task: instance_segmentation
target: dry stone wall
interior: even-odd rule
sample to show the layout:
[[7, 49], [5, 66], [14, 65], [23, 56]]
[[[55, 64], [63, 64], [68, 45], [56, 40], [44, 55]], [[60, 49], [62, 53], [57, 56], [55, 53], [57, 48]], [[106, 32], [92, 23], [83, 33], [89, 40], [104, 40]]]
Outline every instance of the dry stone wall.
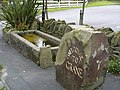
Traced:
[[55, 21], [55, 19], [47, 19], [49, 20], [45, 20], [44, 23], [39, 24], [41, 25], [40, 31], [41, 30], [44, 32], [54, 36], [61, 39], [66, 32], [68, 32], [72, 31], [72, 28], [67, 24], [66, 23], [64, 20], [61, 20]]
[[100, 32], [106, 33], [104, 34], [108, 37], [109, 47], [110, 56], [111, 58], [114, 57], [120, 59], [120, 31], [114, 32], [111, 28], [107, 27], [109, 28], [102, 28], [96, 30], [98, 31], [102, 31]]

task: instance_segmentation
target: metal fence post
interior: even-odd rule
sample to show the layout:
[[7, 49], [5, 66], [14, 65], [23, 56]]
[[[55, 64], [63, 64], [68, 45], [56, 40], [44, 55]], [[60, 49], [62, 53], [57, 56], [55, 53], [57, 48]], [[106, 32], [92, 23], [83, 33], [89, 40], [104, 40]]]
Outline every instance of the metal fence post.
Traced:
[[85, 0], [83, 0], [83, 3], [82, 10], [80, 10], [80, 16], [79, 25], [83, 25], [83, 21], [84, 13], [85, 4]]
[[80, 19], [79, 24], [82, 25], [83, 25], [83, 10], [80, 10]]
[[43, 0], [43, 4], [42, 11], [42, 20], [44, 23], [45, 17], [45, 11], [44, 4], [44, 0]]

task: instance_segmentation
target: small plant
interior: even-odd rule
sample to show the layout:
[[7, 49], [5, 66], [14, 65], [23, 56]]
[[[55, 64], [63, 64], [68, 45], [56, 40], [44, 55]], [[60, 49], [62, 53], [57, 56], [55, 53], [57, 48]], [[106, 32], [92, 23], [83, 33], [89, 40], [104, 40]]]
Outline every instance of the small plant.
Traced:
[[6, 5], [7, 4], [3, 4], [1, 8], [2, 12], [0, 15], [5, 21], [6, 19], [6, 27], [15, 28], [18, 30], [24, 30], [28, 29], [26, 30], [30, 29], [33, 23], [38, 12], [38, 9], [37, 9], [39, 5], [37, 4], [37, 0], [11, 0], [11, 1], [10, 3]]
[[0, 64], [0, 79], [3, 73], [3, 65]]
[[0, 70], [3, 69], [3, 65], [0, 64]]
[[113, 73], [114, 74], [119, 74], [120, 76], [120, 59], [113, 57], [110, 59], [109, 66], [109, 72]]
[[2, 87], [0, 90], [6, 90], [5, 87]]

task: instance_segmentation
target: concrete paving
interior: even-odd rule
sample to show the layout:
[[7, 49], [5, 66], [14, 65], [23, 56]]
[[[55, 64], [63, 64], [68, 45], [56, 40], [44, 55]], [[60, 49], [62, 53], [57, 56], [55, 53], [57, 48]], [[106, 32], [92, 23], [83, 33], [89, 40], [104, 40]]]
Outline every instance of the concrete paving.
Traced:
[[[112, 5], [110, 6], [105, 6], [93, 7], [87, 8], [85, 9], [84, 20], [84, 24], [86, 24], [94, 26], [95, 28], [106, 27], [110, 27], [115, 31], [120, 31], [120, 5]], [[49, 14], [49, 18], [55, 18], [56, 20], [60, 19], [61, 20], [65, 20], [67, 23], [74, 22], [77, 24], [79, 24], [79, 16], [80, 18], [79, 13], [80, 9], [73, 9], [71, 10], [60, 11], [54, 12], [50, 12]]]
[[11, 46], [10, 46], [3, 40], [2, 36], [2, 32], [1, 29], [3, 28], [0, 28], [0, 63], [4, 65], [7, 69], [7, 74], [8, 74], [5, 81], [7, 82], [5, 83], [9, 86], [10, 90], [64, 90], [64, 88], [58, 83], [57, 82], [55, 79], [55, 71], [54, 67], [53, 67], [46, 69], [42, 69], [30, 60], [26, 58], [17, 51]]
[[[22, 55], [16, 50], [11, 46], [10, 46], [3, 40], [2, 36], [2, 32], [1, 30], [3, 27], [4, 26], [0, 25], [0, 63], [4, 65], [7, 69], [7, 72], [8, 74], [5, 81], [6, 81], [6, 83], [9, 87], [12, 90], [65, 90], [55, 79], [55, 68], [53, 67], [46, 69], [42, 69], [38, 66], [28, 59], [26, 58]], [[120, 77], [117, 77], [113, 75], [108, 73], [104, 84], [98, 89], [101, 90], [120, 90]], [[70, 18], [71, 15], [68, 16], [69, 20], [70, 20], [74, 21], [73, 17]], [[62, 12], [60, 16], [64, 15], [63, 14]], [[77, 10], [76, 8], [75, 11]], [[74, 12], [73, 14], [75, 14]]]

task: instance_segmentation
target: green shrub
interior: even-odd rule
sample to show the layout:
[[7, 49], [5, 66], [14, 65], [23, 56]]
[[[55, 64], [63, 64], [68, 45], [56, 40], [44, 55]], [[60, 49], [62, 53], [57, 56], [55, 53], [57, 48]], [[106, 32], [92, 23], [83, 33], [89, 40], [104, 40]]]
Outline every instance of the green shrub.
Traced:
[[30, 29], [33, 23], [38, 12], [38, 9], [37, 8], [39, 5], [38, 6], [36, 1], [38, 0], [11, 0], [12, 3], [6, 5], [5, 3], [5, 5], [3, 4], [1, 8], [2, 12], [0, 15], [3, 19], [5, 19], [7, 24], [5, 25], [8, 27], [12, 28], [16, 28], [18, 30], [23, 30]]
[[5, 87], [2, 87], [0, 90], [6, 90]]
[[3, 65], [0, 64], [0, 70], [3, 69]]
[[120, 59], [114, 57], [110, 59], [109, 66], [109, 72], [113, 73], [114, 74], [120, 74]]

